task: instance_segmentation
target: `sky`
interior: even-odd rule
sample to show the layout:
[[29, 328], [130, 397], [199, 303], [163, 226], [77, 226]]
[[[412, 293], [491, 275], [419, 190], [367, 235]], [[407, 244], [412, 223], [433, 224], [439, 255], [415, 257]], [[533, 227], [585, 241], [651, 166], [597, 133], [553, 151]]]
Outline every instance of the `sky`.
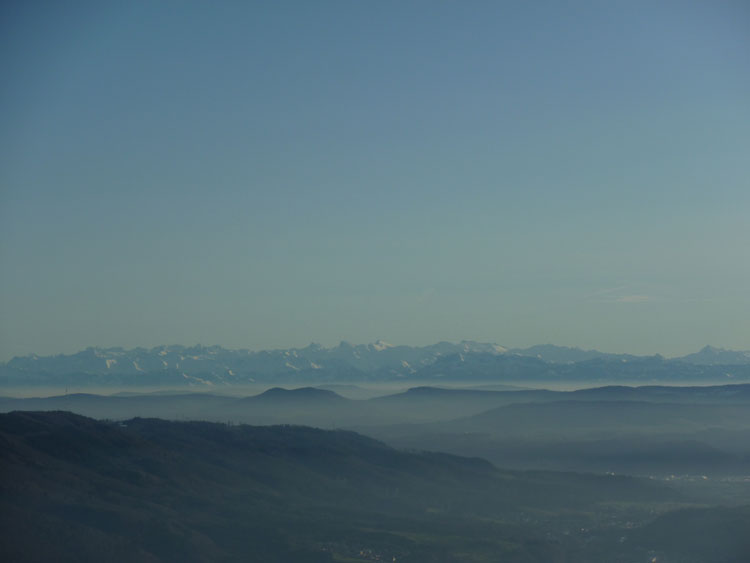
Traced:
[[708, 344], [750, 350], [750, 5], [744, 1], [514, 2], [382, 1], [134, 2], [2, 2], [0, 15], [0, 362], [17, 355], [71, 353], [89, 346], [146, 346], [199, 343], [254, 349], [383, 340], [414, 345], [471, 339], [515, 347], [549, 343], [639, 354], [682, 355]]

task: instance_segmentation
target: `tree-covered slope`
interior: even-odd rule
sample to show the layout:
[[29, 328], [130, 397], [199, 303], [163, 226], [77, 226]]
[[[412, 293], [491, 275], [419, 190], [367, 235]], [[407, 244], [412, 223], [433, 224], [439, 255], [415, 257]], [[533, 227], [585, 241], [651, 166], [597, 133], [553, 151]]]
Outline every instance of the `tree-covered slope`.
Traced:
[[261, 427], [140, 419], [119, 423], [101, 422], [64, 412], [28, 413], [0, 414], [0, 555], [4, 561], [344, 561], [373, 554], [401, 561], [563, 561], [567, 552], [580, 549], [582, 538], [561, 532], [565, 528], [592, 527], [600, 518], [602, 503], [675, 501], [675, 492], [654, 483], [623, 477], [501, 471], [483, 460], [432, 453], [407, 453], [354, 433], [288, 426]]

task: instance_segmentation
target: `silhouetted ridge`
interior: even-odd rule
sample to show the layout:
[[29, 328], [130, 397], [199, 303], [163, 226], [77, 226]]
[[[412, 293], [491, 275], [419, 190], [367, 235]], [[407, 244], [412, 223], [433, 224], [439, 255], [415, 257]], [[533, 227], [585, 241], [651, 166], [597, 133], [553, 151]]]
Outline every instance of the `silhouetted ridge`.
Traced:
[[263, 401], [306, 402], [333, 401], [346, 401], [345, 398], [330, 390], [311, 387], [305, 387], [290, 390], [278, 387], [274, 387], [258, 395], [247, 398], [252, 400]]
[[406, 394], [413, 395], [441, 395], [450, 394], [453, 390], [438, 387], [426, 386], [418, 386], [410, 388], [406, 391]]

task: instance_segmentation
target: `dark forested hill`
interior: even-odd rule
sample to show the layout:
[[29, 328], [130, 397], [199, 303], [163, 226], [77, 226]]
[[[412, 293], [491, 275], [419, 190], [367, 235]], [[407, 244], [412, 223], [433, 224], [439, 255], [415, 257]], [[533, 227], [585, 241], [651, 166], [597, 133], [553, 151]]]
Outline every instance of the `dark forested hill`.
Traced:
[[64, 412], [17, 412], [0, 416], [0, 559], [7, 561], [345, 561], [369, 559], [408, 561], [561, 561], [591, 542], [573, 530], [596, 528], [598, 522], [608, 521], [594, 548], [580, 552], [579, 561], [599, 561], [616, 521], [637, 518], [638, 510], [623, 514], [622, 503], [648, 502], [649, 510], [661, 502], [679, 500], [674, 491], [652, 482], [623, 477], [501, 471], [483, 460], [433, 453], [405, 453], [355, 433], [288, 426], [261, 427], [140, 419], [119, 423], [101, 422]]

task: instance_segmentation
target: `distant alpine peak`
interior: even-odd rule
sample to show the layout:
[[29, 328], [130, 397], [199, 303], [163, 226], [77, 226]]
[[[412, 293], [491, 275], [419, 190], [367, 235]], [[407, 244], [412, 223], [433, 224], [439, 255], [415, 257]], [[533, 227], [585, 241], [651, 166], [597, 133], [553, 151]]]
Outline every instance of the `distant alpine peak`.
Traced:
[[722, 364], [733, 365], [746, 364], [750, 363], [750, 351], [735, 351], [709, 345], [705, 345], [699, 352], [683, 356], [679, 359], [685, 362], [708, 365]]
[[377, 339], [372, 345], [373, 348], [377, 351], [382, 351], [386, 349], [391, 348], [394, 346], [380, 339]]
[[496, 354], [504, 354], [508, 351], [505, 347], [492, 343], [488, 343], [464, 340], [460, 344], [463, 348], [463, 352], [480, 352]]

